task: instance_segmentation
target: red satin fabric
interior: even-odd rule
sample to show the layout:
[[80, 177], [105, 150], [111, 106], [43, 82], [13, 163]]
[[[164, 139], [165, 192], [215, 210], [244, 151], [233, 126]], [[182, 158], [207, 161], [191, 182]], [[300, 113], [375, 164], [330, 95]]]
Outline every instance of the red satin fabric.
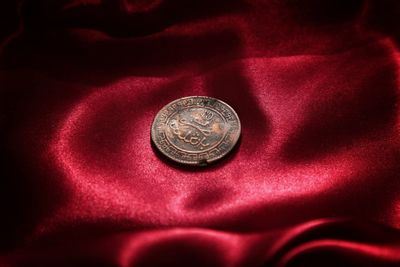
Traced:
[[[399, 97], [400, 58], [399, 1], [269, 0], [260, 1], [108, 0], [27, 0], [23, 1], [5, 1], [1, 45], [1, 150], [4, 168], [1, 180], [0, 266], [400, 266]], [[175, 165], [162, 158], [150, 145], [150, 126], [157, 111], [171, 100], [190, 95], [205, 95], [218, 98], [228, 103], [237, 111], [242, 123], [242, 138], [239, 146], [229, 157], [208, 168], [194, 169]]]

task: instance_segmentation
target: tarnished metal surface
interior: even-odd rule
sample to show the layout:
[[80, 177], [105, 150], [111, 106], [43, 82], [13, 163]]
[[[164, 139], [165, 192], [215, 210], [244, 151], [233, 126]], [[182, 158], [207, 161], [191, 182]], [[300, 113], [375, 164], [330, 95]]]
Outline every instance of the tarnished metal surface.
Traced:
[[173, 160], [180, 163], [194, 165], [205, 165], [221, 158], [227, 154], [234, 147], [238, 140], [240, 135], [240, 121], [235, 111], [227, 104], [217, 99], [203, 96], [191, 96], [178, 99], [168, 104], [159, 111], [154, 120], [151, 131], [152, 140], [155, 145], [164, 155]]

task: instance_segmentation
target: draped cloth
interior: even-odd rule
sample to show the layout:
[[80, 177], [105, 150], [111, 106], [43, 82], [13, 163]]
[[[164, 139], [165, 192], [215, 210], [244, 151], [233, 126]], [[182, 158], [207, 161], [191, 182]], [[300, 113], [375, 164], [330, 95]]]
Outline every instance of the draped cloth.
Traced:
[[[218, 0], [7, 0], [1, 2], [0, 51], [0, 148], [2, 159], [0, 190], [0, 266], [286, 266], [400, 266], [400, 162], [399, 151], [400, 3], [394, 0], [327, 0]], [[242, 136], [237, 148], [220, 162], [205, 168], [189, 168], [167, 162], [150, 143], [150, 129], [153, 118], [164, 105], [179, 97], [201, 95], [222, 99], [236, 110], [242, 125]]]

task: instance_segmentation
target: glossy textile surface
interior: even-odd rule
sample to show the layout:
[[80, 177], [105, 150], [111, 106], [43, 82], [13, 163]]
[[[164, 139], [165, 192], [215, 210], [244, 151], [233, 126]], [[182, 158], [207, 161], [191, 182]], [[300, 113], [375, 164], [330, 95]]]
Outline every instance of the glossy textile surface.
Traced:
[[[399, 146], [400, 6], [398, 1], [276, 0], [254, 1], [114, 0], [10, 0], [2, 2], [1, 51], [0, 67], [2, 176], [1, 181], [0, 266], [400, 266], [400, 215]], [[195, 169], [174, 165], [157, 154], [150, 143], [150, 126], [158, 110], [174, 99], [191, 95], [204, 95], [218, 98], [228, 103], [237, 111], [242, 123], [242, 137], [236, 150], [227, 158], [209, 168]]]

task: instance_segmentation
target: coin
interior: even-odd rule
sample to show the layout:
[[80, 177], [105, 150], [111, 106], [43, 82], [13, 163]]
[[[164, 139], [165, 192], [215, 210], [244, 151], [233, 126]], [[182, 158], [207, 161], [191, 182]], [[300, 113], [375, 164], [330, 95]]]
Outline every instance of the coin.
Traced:
[[151, 130], [151, 137], [155, 146], [160, 152], [173, 161], [190, 165], [206, 165], [223, 157], [231, 151], [239, 139], [241, 130], [240, 120], [232, 107], [220, 100], [205, 96], [191, 96], [178, 99], [168, 104], [161, 109], [156, 116], [153, 122]]

